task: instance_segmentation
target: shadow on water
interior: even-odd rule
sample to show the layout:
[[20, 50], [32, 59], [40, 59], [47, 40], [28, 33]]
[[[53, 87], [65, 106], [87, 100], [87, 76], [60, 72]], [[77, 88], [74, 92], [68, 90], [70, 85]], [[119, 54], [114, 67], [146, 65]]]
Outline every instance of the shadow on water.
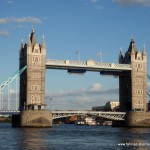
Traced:
[[118, 149], [121, 148], [123, 150], [129, 149], [138, 150], [149, 150], [150, 148], [150, 129], [148, 128], [117, 128], [116, 141], [117, 141]]
[[150, 138], [150, 129], [146, 128], [114, 128], [110, 126], [88, 126], [66, 125], [55, 125], [51, 128], [11, 128], [11, 124], [7, 123], [1, 123], [0, 126], [0, 150], [2, 149], [13, 150], [104, 150], [128, 150], [132, 149], [135, 150], [148, 150], [150, 149], [150, 145], [146, 145], [146, 143], [149, 144]]
[[5, 123], [1, 124], [0, 125], [0, 132], [1, 136], [0, 143], [0, 150], [2, 149], [3, 150], [7, 149], [7, 150], [11, 149], [18, 150], [40, 150], [51, 149], [50, 146], [51, 145], [50, 142], [47, 146], [46, 141], [50, 140], [49, 139], [48, 136], [51, 129], [49, 128], [43, 129], [45, 128], [13, 128], [12, 129], [11, 124]]

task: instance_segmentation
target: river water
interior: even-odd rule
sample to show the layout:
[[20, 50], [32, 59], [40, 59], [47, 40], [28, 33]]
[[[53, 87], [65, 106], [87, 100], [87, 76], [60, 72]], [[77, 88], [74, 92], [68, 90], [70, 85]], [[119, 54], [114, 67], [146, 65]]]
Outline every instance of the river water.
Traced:
[[12, 128], [10, 123], [0, 123], [0, 150], [128, 150], [150, 150], [150, 129], [148, 128], [119, 128], [108, 126], [90, 126], [68, 125], [55, 125], [54, 124], [52, 128]]

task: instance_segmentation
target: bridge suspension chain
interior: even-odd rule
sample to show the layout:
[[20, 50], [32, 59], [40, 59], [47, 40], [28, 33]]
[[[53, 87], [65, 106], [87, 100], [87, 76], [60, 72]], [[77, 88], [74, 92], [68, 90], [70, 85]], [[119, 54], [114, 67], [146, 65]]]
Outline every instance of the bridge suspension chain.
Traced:
[[0, 90], [1, 90], [7, 85], [10, 83], [16, 78], [21, 75], [23, 71], [28, 67], [26, 66], [25, 65], [22, 69], [18, 70], [9, 77], [7, 78], [9, 79], [7, 79], [3, 82], [0, 84]]
[[148, 73], [147, 76], [150, 81], [150, 75]]
[[[149, 90], [148, 87], [146, 92], [149, 97], [150, 95], [150, 88]], [[148, 73], [147, 76], [150, 81], [150, 75]]]
[[3, 90], [7, 85], [8, 87], [8, 95], [7, 93], [8, 98], [7, 96], [8, 99], [7, 102], [8, 100], [7, 109], [10, 110], [10, 100], [11, 102], [10, 92], [11, 88], [10, 87], [10, 83], [13, 82], [14, 79], [16, 79], [16, 108], [15, 108], [17, 111], [18, 104], [17, 99], [18, 101], [17, 88], [18, 88], [17, 84], [17, 80], [20, 75], [24, 72], [27, 67], [28, 66], [24, 66], [22, 69], [18, 70], [15, 72], [4, 81], [0, 84], [0, 109], [4, 109], [3, 106], [4, 108], [3, 94]]

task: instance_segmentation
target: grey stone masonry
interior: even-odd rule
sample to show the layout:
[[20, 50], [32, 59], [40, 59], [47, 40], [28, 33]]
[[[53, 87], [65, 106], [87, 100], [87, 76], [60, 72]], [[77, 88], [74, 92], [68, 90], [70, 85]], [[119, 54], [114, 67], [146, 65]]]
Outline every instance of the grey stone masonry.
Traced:
[[120, 111], [146, 111], [146, 97], [147, 99], [146, 91], [146, 87], [147, 69], [147, 57], [145, 49], [145, 47], [144, 47], [142, 52], [138, 51], [137, 49], [134, 41], [133, 38], [132, 38], [128, 49], [125, 54], [125, 56], [124, 57], [121, 50], [120, 52], [119, 59], [119, 63], [124, 64], [131, 64], [131, 67], [132, 69], [133, 70], [124, 72], [125, 73], [120, 76], [119, 77], [119, 93], [120, 107]]
[[42, 43], [43, 44], [38, 44], [36, 41], [34, 30], [32, 29], [31, 35], [29, 37], [27, 44], [21, 44], [20, 55], [20, 70], [23, 66], [27, 65], [27, 67], [26, 71], [22, 74], [21, 73], [20, 82], [20, 110], [36, 109], [37, 106], [38, 108], [39, 109], [44, 109], [45, 105], [45, 72], [46, 66], [45, 68], [46, 54], [46, 47], [44, 39], [44, 37], [43, 36]]
[[24, 44], [22, 43], [21, 42], [20, 53], [20, 69], [25, 66], [27, 66], [27, 70], [23, 72], [20, 77], [20, 96], [19, 98], [20, 102], [19, 109], [21, 113], [19, 114], [21, 115], [14, 115], [12, 118], [12, 126], [17, 127], [51, 127], [52, 125], [52, 115], [51, 111], [47, 111], [45, 110], [46, 106], [45, 101], [45, 72], [46, 68], [45, 64], [46, 58], [46, 45], [44, 40], [44, 36], [42, 39], [42, 43], [40, 44], [37, 43], [34, 31], [34, 29], [32, 29], [32, 31], [30, 35], [29, 34], [28, 42]]

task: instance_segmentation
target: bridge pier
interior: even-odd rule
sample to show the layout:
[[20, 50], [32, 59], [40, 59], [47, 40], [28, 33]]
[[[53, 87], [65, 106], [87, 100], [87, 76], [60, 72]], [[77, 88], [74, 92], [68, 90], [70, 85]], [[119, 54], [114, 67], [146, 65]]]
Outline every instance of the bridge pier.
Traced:
[[125, 121], [119, 121], [113, 120], [112, 123], [112, 127], [126, 127]]
[[13, 115], [12, 118], [12, 127], [41, 127], [39, 128], [43, 127], [45, 128], [46, 127], [52, 127], [52, 113], [51, 111], [43, 110], [23, 110], [25, 111], [21, 111], [21, 113], [17, 115]]
[[127, 127], [150, 127], [150, 112], [127, 112], [125, 118], [125, 123]]
[[149, 128], [150, 126], [150, 112], [126, 112], [125, 119], [124, 121], [113, 121], [113, 122], [112, 126], [115, 127], [144, 127]]
[[18, 115], [13, 115], [12, 118], [12, 126], [15, 127], [51, 127], [52, 125], [52, 112], [47, 110], [46, 111], [45, 96], [45, 72], [46, 68], [45, 64], [46, 58], [46, 46], [45, 41], [43, 36], [42, 41], [41, 45], [37, 43], [34, 31], [34, 29], [32, 29], [32, 31], [28, 39], [27, 43], [23, 44], [23, 42], [21, 43], [20, 52], [20, 69], [24, 67], [25, 66], [27, 66], [26, 70], [20, 75], [20, 98], [19, 96], [20, 102], [19, 106], [20, 114]]

